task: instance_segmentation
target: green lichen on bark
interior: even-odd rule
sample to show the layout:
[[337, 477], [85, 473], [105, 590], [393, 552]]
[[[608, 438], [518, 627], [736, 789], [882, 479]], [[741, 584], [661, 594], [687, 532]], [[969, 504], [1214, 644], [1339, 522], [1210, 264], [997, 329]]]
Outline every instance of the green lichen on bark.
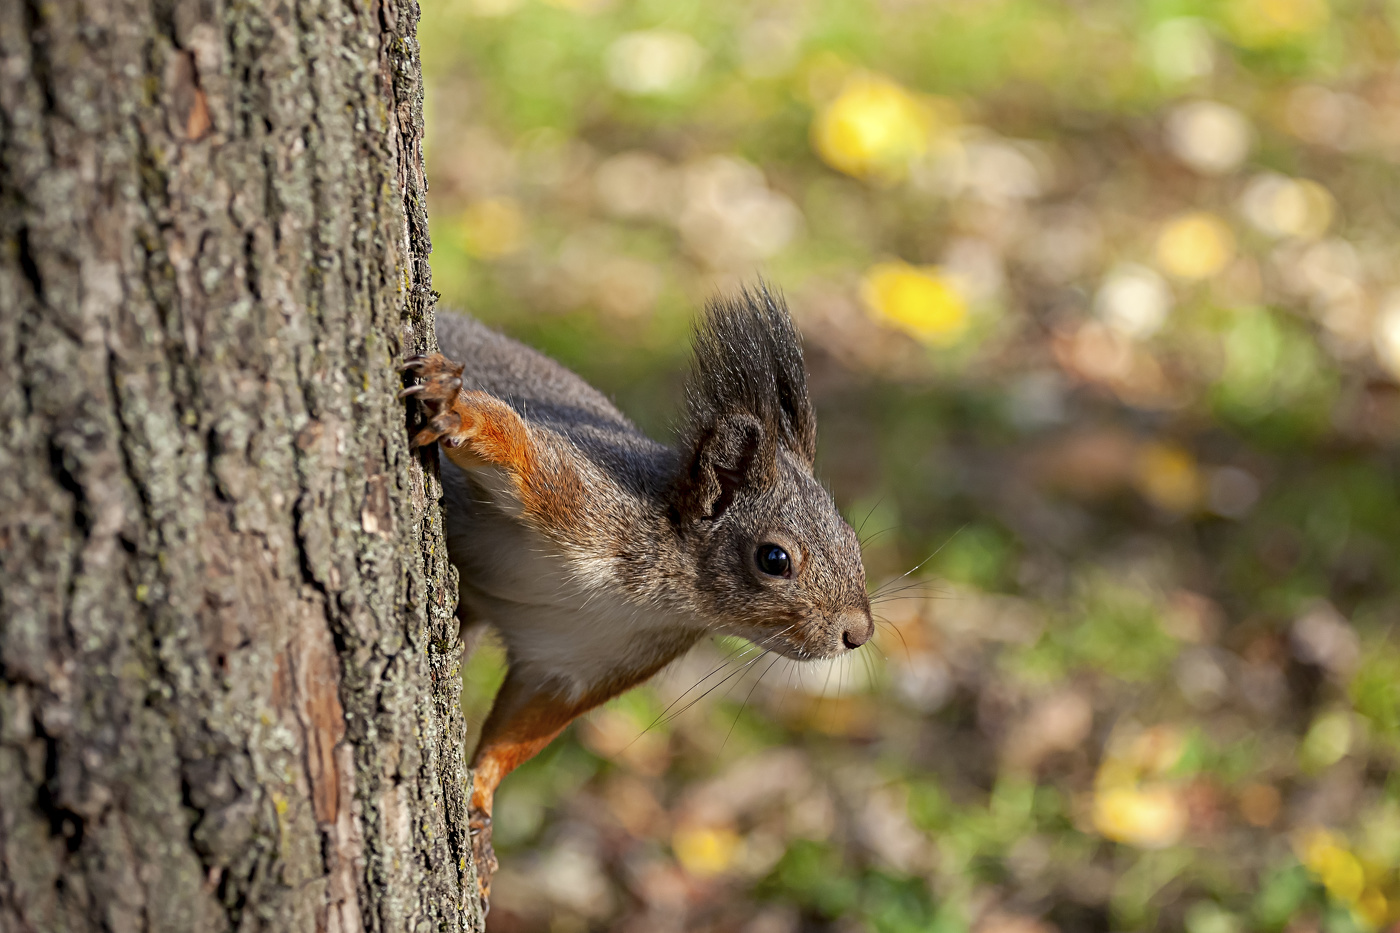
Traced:
[[436, 479], [407, 448], [396, 360], [432, 345], [415, 4], [188, 0], [25, 0], [0, 6], [0, 412], [0, 930], [481, 929], [464, 830], [465, 783], [452, 610], [455, 582], [442, 545]]

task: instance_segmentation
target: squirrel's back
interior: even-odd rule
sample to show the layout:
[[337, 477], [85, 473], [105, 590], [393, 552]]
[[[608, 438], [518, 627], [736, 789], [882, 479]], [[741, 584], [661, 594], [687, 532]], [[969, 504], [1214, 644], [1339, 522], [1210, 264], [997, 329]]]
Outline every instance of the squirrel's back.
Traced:
[[543, 425], [567, 437], [622, 485], [637, 491], [654, 491], [665, 479], [671, 464], [671, 450], [647, 437], [598, 390], [551, 358], [496, 331], [465, 314], [441, 311], [436, 314], [436, 332], [443, 354], [465, 366], [462, 375], [464, 389], [479, 389], [506, 402], [530, 422]]

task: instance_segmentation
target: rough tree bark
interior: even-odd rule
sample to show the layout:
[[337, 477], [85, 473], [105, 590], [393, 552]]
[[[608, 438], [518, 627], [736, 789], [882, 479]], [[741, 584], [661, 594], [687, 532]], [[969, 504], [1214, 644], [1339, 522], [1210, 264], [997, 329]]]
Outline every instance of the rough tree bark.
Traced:
[[452, 579], [440, 533], [436, 481], [408, 451], [396, 361], [431, 344], [416, 5], [413, 0], [5, 0], [0, 3], [0, 850], [0, 931], [457, 930], [481, 928], [467, 839]]

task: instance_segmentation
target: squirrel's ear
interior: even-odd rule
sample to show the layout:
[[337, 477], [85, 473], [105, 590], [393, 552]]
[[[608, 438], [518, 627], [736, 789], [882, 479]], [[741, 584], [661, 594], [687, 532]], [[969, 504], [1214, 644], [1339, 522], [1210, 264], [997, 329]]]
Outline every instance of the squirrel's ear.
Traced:
[[776, 467], [776, 450], [771, 439], [766, 438], [761, 421], [749, 414], [736, 413], [722, 417], [696, 439], [687, 462], [683, 463], [674, 493], [673, 514], [682, 521], [714, 520], [723, 514], [740, 488], [763, 483]]

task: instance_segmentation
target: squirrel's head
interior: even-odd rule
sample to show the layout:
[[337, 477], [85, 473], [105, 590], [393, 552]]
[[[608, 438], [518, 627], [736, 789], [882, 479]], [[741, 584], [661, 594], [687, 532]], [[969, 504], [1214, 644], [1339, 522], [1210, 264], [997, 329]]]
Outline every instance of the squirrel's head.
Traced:
[[680, 466], [671, 489], [670, 515], [689, 566], [694, 567], [694, 597], [701, 614], [716, 631], [739, 635], [790, 658], [828, 658], [863, 645], [874, 631], [857, 536], [841, 516], [827, 491], [813, 476], [816, 436], [799, 339], [783, 301], [762, 286], [755, 292], [743, 291], [736, 300], [714, 300], [696, 330], [694, 367], [687, 389], [687, 420]]

